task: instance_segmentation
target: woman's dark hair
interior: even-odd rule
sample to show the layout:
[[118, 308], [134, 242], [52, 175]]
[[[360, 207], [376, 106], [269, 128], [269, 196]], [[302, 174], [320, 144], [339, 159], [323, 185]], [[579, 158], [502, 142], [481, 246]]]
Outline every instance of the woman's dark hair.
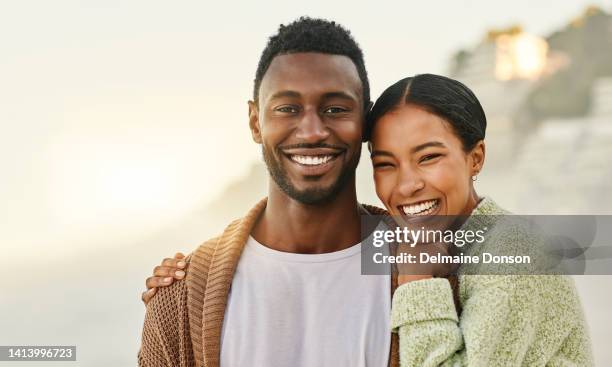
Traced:
[[484, 139], [486, 127], [486, 116], [480, 103], [472, 91], [462, 83], [453, 79], [433, 74], [421, 74], [415, 76], [402, 79], [385, 90], [377, 100], [369, 113], [367, 121], [365, 139], [370, 141], [373, 127], [382, 116], [404, 105], [411, 104], [422, 108], [442, 118], [450, 124], [462, 142], [465, 151], [470, 151], [479, 141]]

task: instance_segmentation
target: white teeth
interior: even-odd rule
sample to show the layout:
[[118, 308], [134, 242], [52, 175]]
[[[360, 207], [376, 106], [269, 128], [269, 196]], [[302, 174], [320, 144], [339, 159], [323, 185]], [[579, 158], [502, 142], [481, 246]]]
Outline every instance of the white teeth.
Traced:
[[333, 155], [319, 156], [309, 156], [295, 155], [291, 155], [290, 158], [294, 161], [300, 164], [305, 165], [311, 165], [309, 166], [320, 165], [326, 163], [335, 157], [331, 156]]
[[406, 205], [400, 207], [406, 215], [426, 215], [434, 211], [433, 210], [437, 205], [437, 200], [432, 200], [424, 202], [418, 204]]

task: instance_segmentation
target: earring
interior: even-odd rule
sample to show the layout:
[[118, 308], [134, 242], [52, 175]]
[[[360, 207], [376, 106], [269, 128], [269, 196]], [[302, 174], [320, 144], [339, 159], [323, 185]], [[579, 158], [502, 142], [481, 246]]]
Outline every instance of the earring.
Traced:
[[475, 176], [472, 176], [472, 181], [476, 181], [477, 179], [477, 175], [473, 175]]

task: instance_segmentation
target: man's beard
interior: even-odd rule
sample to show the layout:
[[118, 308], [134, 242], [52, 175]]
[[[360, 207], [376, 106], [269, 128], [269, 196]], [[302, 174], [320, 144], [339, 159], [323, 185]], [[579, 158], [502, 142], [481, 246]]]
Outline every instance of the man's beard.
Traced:
[[262, 143], [262, 151], [263, 157], [270, 175], [283, 192], [293, 199], [303, 204], [312, 205], [320, 205], [331, 201], [355, 176], [355, 171], [359, 162], [360, 156], [360, 149], [358, 149], [348, 163], [343, 166], [339, 176], [333, 184], [328, 187], [320, 187], [303, 190], [298, 190], [291, 182], [285, 169], [280, 161], [275, 159], [275, 157]]

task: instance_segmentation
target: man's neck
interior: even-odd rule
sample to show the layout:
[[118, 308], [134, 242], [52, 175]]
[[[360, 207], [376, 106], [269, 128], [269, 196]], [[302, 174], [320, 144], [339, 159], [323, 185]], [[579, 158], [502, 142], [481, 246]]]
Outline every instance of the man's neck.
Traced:
[[284, 252], [314, 254], [338, 251], [347, 248], [360, 242], [360, 215], [354, 182], [348, 183], [346, 187], [330, 201], [322, 204], [309, 205], [301, 203], [289, 197], [271, 180], [267, 207], [253, 228], [251, 235], [259, 242], [270, 248]]

